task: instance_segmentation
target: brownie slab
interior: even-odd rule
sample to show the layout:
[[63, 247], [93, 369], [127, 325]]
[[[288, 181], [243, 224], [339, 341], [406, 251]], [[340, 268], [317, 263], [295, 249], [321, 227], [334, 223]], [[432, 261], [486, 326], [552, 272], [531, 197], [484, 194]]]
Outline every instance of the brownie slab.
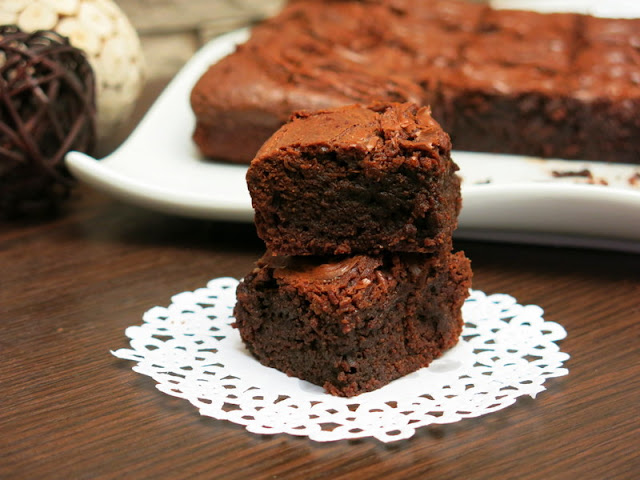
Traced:
[[311, 255], [377, 253], [384, 251], [428, 253], [438, 251], [449, 245], [461, 206], [460, 181], [456, 174], [458, 166], [450, 159], [450, 138], [431, 117], [428, 109], [406, 104], [378, 104], [367, 107], [356, 105], [296, 115], [266, 142], [250, 165], [247, 174], [247, 182], [255, 212], [255, 222], [258, 234], [275, 255]]
[[359, 255], [343, 257], [275, 257], [268, 253], [258, 261], [256, 268], [238, 285], [235, 311], [236, 325], [247, 348], [261, 363], [323, 387], [331, 394], [349, 397], [379, 388], [400, 377], [426, 366], [458, 341], [463, 324], [461, 309], [471, 283], [470, 265], [463, 253], [444, 252], [438, 255], [406, 254]]
[[640, 19], [607, 19], [574, 14], [543, 14], [525, 11], [493, 10], [485, 5], [457, 0], [392, 0], [352, 1], [301, 0], [288, 3], [280, 14], [254, 28], [250, 40], [230, 56], [210, 68], [194, 87], [191, 99], [197, 122], [194, 139], [204, 156], [248, 164], [263, 143], [295, 111], [377, 101], [410, 102], [430, 106], [437, 121], [450, 134], [456, 149], [632, 163], [640, 163]]

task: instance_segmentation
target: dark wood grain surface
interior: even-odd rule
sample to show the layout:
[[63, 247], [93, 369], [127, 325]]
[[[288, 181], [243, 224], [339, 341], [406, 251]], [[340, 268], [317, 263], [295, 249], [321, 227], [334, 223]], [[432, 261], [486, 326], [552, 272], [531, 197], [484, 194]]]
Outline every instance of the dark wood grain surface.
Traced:
[[[638, 478], [640, 434], [638, 415], [640, 384], [640, 256], [613, 252], [456, 241], [473, 261], [474, 287], [489, 293], [510, 293], [521, 303], [542, 305], [549, 320], [561, 323], [569, 333], [561, 348], [570, 354], [569, 376], [547, 380], [546, 389], [535, 400], [526, 398], [497, 413], [448, 425], [423, 428], [409, 440], [385, 445], [372, 439], [324, 444], [284, 435], [255, 436], [237, 425], [200, 416], [190, 404], [156, 391], [153, 380], [131, 371], [132, 363], [115, 359], [109, 351], [128, 346], [124, 328], [141, 323], [141, 314], [154, 305], [167, 305], [172, 294], [204, 286], [209, 279], [222, 276], [243, 277], [264, 249], [251, 225], [200, 221], [168, 216], [128, 206], [81, 185], [59, 218], [45, 221], [24, 221], [0, 224], [0, 479], [89, 478], [208, 478], [223, 479], [340, 478], [627, 479]], [[147, 89], [135, 121], [160, 90], [158, 85]]]

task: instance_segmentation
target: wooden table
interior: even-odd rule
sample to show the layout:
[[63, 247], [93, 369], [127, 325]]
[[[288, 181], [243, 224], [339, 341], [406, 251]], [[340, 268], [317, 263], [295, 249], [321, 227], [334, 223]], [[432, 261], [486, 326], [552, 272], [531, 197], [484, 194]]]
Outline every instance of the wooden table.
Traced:
[[[547, 389], [534, 400], [525, 397], [511, 407], [494, 414], [449, 425], [421, 429], [412, 439], [386, 445], [372, 439], [324, 444], [284, 435], [255, 436], [237, 425], [200, 416], [189, 403], [157, 392], [151, 379], [133, 372], [131, 363], [114, 358], [109, 351], [128, 346], [124, 328], [141, 323], [141, 314], [154, 305], [167, 305], [172, 294], [204, 286], [209, 279], [222, 276], [244, 277], [264, 248], [251, 225], [211, 222], [172, 217], [123, 204], [80, 186], [62, 217], [46, 222], [23, 221], [0, 225], [0, 479], [188, 478], [237, 479], [325, 478], [550, 479], [632, 479], [640, 473], [638, 408], [639, 392], [640, 256], [613, 252], [456, 241], [473, 261], [474, 287], [489, 293], [511, 293], [520, 303], [542, 305], [549, 320], [561, 323], [569, 333], [561, 348], [570, 354], [569, 376], [547, 380]], [[158, 85], [148, 88], [135, 121], [159, 91]]]

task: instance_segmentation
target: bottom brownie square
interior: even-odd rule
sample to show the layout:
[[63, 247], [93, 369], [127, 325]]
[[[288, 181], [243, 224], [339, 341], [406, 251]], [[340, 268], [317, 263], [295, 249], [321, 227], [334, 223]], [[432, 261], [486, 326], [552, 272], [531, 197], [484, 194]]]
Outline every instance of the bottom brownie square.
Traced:
[[247, 348], [263, 364], [324, 387], [331, 394], [349, 397], [382, 387], [393, 380], [426, 366], [458, 341], [463, 325], [461, 308], [471, 284], [470, 262], [462, 252], [436, 254], [383, 254], [374, 256], [324, 257], [275, 257], [268, 253], [259, 260], [255, 269], [238, 285], [235, 311], [236, 325]]

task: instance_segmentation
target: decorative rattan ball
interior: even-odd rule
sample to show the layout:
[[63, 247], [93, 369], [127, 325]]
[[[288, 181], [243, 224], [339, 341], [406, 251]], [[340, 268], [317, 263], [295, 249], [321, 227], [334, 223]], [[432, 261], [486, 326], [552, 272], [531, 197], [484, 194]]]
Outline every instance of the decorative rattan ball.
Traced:
[[[54, 31], [68, 38], [72, 46], [81, 49], [85, 54], [94, 71], [96, 79], [96, 94], [98, 139], [108, 139], [119, 130], [121, 124], [129, 118], [144, 84], [145, 67], [141, 43], [135, 28], [119, 5], [127, 2], [108, 0], [0, 0], [0, 24], [10, 24], [15, 25], [25, 32], [44, 30]], [[149, 2], [148, 9], [153, 10], [153, 2]]]
[[26, 33], [13, 26], [0, 26], [0, 217], [9, 218], [47, 214], [57, 211], [62, 201], [69, 195], [73, 182], [63, 163], [64, 156], [70, 149], [90, 153], [96, 141], [95, 81], [93, 71], [83, 52], [71, 46], [67, 39], [54, 32], [46, 31]]

